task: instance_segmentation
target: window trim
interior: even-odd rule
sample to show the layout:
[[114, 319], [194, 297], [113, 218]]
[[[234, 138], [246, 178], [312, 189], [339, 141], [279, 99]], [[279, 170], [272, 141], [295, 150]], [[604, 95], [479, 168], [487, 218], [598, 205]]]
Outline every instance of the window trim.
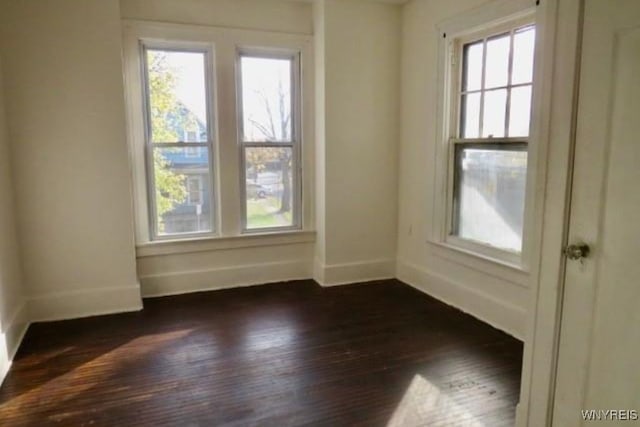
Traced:
[[[139, 53], [142, 70], [140, 75], [142, 91], [142, 102], [144, 126], [144, 142], [147, 202], [147, 212], [150, 241], [156, 241], [175, 240], [202, 237], [212, 237], [218, 234], [217, 220], [218, 210], [216, 200], [216, 171], [217, 167], [215, 154], [217, 142], [216, 131], [217, 116], [215, 110], [215, 66], [213, 45], [196, 42], [172, 41], [141, 38], [139, 42]], [[150, 111], [149, 72], [146, 58], [148, 50], [161, 50], [165, 51], [203, 53], [204, 57], [204, 65], [205, 95], [207, 114], [207, 142], [190, 143], [185, 141], [167, 142], [153, 142], [152, 137]], [[211, 230], [192, 232], [167, 234], [163, 235], [157, 232], [159, 226], [158, 222], [155, 177], [154, 149], [160, 147], [169, 148], [206, 147], [208, 152], [208, 164], [210, 180], [209, 190], [210, 210], [209, 218], [211, 226]]]
[[[199, 240], [212, 242], [243, 236], [241, 221], [241, 209], [237, 128], [235, 71], [236, 51], [238, 47], [259, 46], [266, 49], [295, 51], [300, 52], [300, 90], [305, 99], [299, 114], [299, 133], [304, 143], [299, 148], [299, 165], [298, 169], [300, 190], [298, 232], [311, 232], [315, 229], [314, 168], [315, 145], [314, 130], [314, 60], [312, 35], [198, 25], [123, 19], [123, 66], [124, 70], [126, 126], [132, 178], [135, 243], [139, 246], [156, 243], [165, 243], [171, 248], [181, 246], [170, 244], [175, 242]], [[144, 130], [145, 124], [141, 106], [142, 98], [140, 41], [184, 46], [209, 47], [215, 50], [215, 69], [212, 83], [211, 105], [216, 109], [209, 112], [217, 117], [212, 135], [216, 142], [212, 154], [216, 161], [213, 173], [215, 196], [212, 202], [216, 208], [215, 234], [203, 235], [170, 235], [165, 239], [152, 240], [148, 211], [150, 207], [146, 187], [147, 180]], [[256, 229], [249, 234], [255, 235], [263, 234], [271, 236], [293, 232], [279, 228], [275, 230]]]
[[[437, 125], [436, 134], [437, 141], [434, 168], [433, 217], [431, 229], [426, 241], [437, 247], [464, 253], [496, 264], [505, 265], [527, 273], [529, 267], [528, 262], [532, 237], [531, 222], [535, 195], [532, 186], [536, 172], [528, 160], [523, 229], [523, 238], [522, 251], [518, 254], [483, 243], [461, 238], [450, 233], [453, 218], [454, 166], [455, 145], [460, 143], [499, 142], [527, 143], [529, 155], [531, 153], [530, 136], [511, 138], [507, 137], [493, 138], [459, 138], [460, 103], [460, 94], [462, 78], [462, 47], [467, 43], [508, 32], [514, 28], [536, 24], [535, 2], [530, 0], [502, 0], [496, 2], [491, 6], [469, 12], [444, 23], [438, 26], [439, 45]], [[535, 89], [532, 89], [532, 116], [535, 100]], [[535, 64], [532, 86], [536, 86]]]
[[[301, 157], [302, 135], [301, 109], [302, 87], [300, 59], [301, 54], [299, 50], [279, 48], [269, 48], [245, 46], [237, 46], [236, 51], [236, 97], [237, 136], [240, 164], [240, 170], [241, 234], [250, 234], [271, 233], [280, 231], [287, 232], [302, 229], [301, 208], [303, 198], [302, 189], [302, 161]], [[294, 118], [291, 122], [291, 141], [246, 141], [244, 133], [244, 120], [242, 74], [241, 59], [247, 57], [291, 60], [291, 112]], [[292, 152], [292, 224], [287, 226], [248, 228], [247, 207], [246, 172], [246, 159], [245, 152], [246, 148], [291, 148]]]

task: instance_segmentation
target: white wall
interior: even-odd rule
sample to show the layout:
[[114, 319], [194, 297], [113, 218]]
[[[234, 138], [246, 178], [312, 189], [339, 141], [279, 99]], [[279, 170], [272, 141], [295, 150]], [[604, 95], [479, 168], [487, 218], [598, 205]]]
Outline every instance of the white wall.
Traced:
[[398, 259], [397, 274], [400, 279], [495, 326], [523, 339], [529, 295], [527, 274], [426, 242], [431, 232], [433, 205], [436, 122], [438, 55], [439, 35], [436, 30], [436, 25], [465, 11], [483, 4], [487, 0], [435, 0], [425, 1], [415, 0], [404, 6], [402, 14], [402, 91], [399, 184]]
[[325, 79], [317, 84], [318, 99], [325, 102], [317, 108], [324, 111], [324, 117], [316, 122], [319, 165], [324, 165], [318, 177], [321, 196], [317, 212], [321, 243], [316, 261], [315, 274], [317, 281], [327, 285], [390, 277], [394, 277], [397, 216], [397, 155], [399, 112], [400, 10], [398, 6], [359, 0], [327, 0], [316, 6], [316, 39], [316, 46], [321, 46], [323, 58], [317, 59], [317, 64], [324, 64], [324, 69], [317, 72], [320, 79], [323, 74]]
[[26, 306], [22, 288], [23, 284], [21, 266], [19, 258], [19, 245], [16, 232], [14, 211], [15, 203], [11, 173], [9, 141], [5, 117], [4, 100], [2, 81], [2, 64], [0, 64], [0, 237], [0, 290], [0, 383], [9, 369], [10, 362], [26, 329], [27, 323]]
[[312, 34], [312, 3], [271, 0], [162, 0], [120, 0], [122, 18], [215, 26], [305, 34]]
[[25, 284], [27, 288], [32, 319], [67, 318], [99, 313], [140, 309], [141, 303], [136, 274], [128, 158], [125, 133], [119, 4], [117, 0], [57, 0], [33, 2], [2, 2], [0, 45], [3, 59], [6, 104], [12, 147], [12, 165], [15, 179], [17, 215]]

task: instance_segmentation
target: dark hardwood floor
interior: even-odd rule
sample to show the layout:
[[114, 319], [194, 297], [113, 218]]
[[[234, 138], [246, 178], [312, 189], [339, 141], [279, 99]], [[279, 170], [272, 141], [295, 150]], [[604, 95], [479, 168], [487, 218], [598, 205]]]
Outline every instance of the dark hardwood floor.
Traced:
[[143, 312], [32, 325], [0, 391], [0, 426], [34, 425], [111, 426], [159, 425], [230, 426], [349, 425], [374, 426], [512, 426], [519, 389], [522, 352], [522, 343], [395, 280], [323, 289], [310, 280], [145, 300]]

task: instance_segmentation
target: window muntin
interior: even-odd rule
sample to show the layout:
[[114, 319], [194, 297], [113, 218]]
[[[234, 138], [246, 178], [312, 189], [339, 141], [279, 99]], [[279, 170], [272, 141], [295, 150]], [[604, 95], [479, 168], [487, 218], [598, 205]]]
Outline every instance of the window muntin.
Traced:
[[298, 227], [300, 181], [298, 172], [299, 144], [298, 126], [299, 120], [299, 105], [296, 98], [300, 92], [299, 83], [299, 63], [298, 54], [247, 51], [240, 51], [238, 61], [238, 77], [240, 106], [239, 110], [240, 144], [242, 153], [243, 191], [243, 230], [248, 231], [255, 231]]
[[485, 37], [459, 42], [457, 54], [461, 64], [460, 77], [455, 93], [459, 103], [456, 131], [458, 137], [451, 138], [452, 149], [450, 161], [452, 166], [450, 224], [449, 235], [457, 239], [517, 255], [522, 251], [527, 168], [527, 151], [531, 111], [535, 26], [529, 24], [516, 26], [510, 30], [497, 33], [487, 32]]
[[[174, 238], [180, 236], [212, 233], [214, 229], [213, 185], [211, 156], [213, 149], [210, 134], [211, 123], [207, 98], [209, 98], [207, 79], [208, 51], [202, 51], [159, 48], [144, 46], [143, 53], [145, 73], [144, 88], [146, 95], [146, 118], [147, 122], [146, 143], [148, 178], [148, 193], [150, 204], [150, 222], [152, 239]], [[202, 183], [202, 194], [196, 197], [190, 185], [197, 180]], [[191, 203], [192, 197], [199, 198], [199, 203]]]

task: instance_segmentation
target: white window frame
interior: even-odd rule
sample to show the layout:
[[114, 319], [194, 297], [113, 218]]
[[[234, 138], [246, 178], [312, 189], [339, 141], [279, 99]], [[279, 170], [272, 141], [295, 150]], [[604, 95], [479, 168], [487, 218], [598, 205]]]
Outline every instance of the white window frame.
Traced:
[[[300, 52], [295, 50], [258, 48], [252, 47], [238, 47], [236, 57], [237, 112], [238, 136], [238, 145], [240, 152], [240, 187], [242, 207], [241, 214], [242, 233], [253, 233], [296, 230], [301, 228], [300, 212], [302, 195], [301, 188], [300, 148], [301, 144], [301, 103]], [[278, 59], [291, 60], [291, 98], [292, 102], [291, 109], [292, 118], [291, 123], [291, 136], [290, 141], [246, 141], [244, 133], [244, 120], [242, 74], [241, 59], [244, 57]], [[292, 224], [287, 226], [248, 228], [246, 178], [246, 159], [245, 152], [246, 148], [292, 148]]]
[[[439, 47], [439, 87], [437, 111], [437, 141], [434, 170], [435, 176], [433, 223], [428, 242], [444, 248], [460, 252], [522, 271], [528, 270], [534, 192], [531, 187], [534, 180], [535, 171], [528, 159], [523, 227], [522, 250], [518, 253], [498, 248], [484, 243], [462, 238], [453, 234], [455, 178], [455, 153], [457, 145], [491, 143], [517, 144], [526, 143], [528, 147], [529, 157], [531, 152], [530, 137], [460, 138], [460, 99], [462, 75], [462, 60], [463, 48], [465, 44], [503, 33], [529, 25], [535, 25], [535, 0], [501, 0], [445, 22], [438, 27]], [[532, 113], [535, 90], [532, 90]], [[536, 83], [535, 72], [533, 87]]]
[[[128, 138], [131, 158], [136, 244], [138, 248], [159, 244], [168, 245], [178, 253], [183, 245], [194, 240], [218, 240], [226, 242], [252, 235], [265, 241], [278, 239], [280, 234], [292, 239], [295, 233], [310, 234], [314, 229], [314, 149], [313, 108], [302, 108], [300, 98], [304, 97], [304, 106], [314, 106], [313, 37], [307, 35], [133, 20], [123, 20], [124, 75]], [[206, 49], [210, 52], [208, 70], [214, 70], [207, 79], [211, 86], [209, 116], [210, 136], [215, 142], [210, 150], [212, 174], [212, 180], [209, 184], [214, 215], [213, 232], [205, 235], [172, 235], [159, 239], [154, 236], [149, 213], [152, 206], [147, 189], [149, 178], [145, 149], [145, 119], [142, 113], [143, 92], [141, 43], [154, 43], [154, 47], [171, 46], [183, 48]], [[298, 99], [298, 128], [297, 167], [291, 172], [298, 175], [296, 227], [245, 230], [242, 218], [243, 192], [242, 173], [238, 129], [236, 67], [238, 50], [248, 48], [279, 52], [297, 52], [300, 84]]]
[[[214, 202], [215, 176], [216, 170], [215, 155], [215, 129], [216, 117], [214, 109], [214, 81], [215, 75], [213, 46], [181, 41], [171, 41], [152, 39], [139, 39], [139, 45], [140, 59], [142, 68], [141, 77], [141, 83], [143, 96], [142, 105], [144, 117], [146, 188], [148, 203], [147, 207], [149, 238], [154, 241], [175, 240], [198, 237], [208, 237], [216, 235], [217, 213], [216, 204], [211, 203], [209, 223], [211, 224], [211, 230], [192, 232], [168, 234], [162, 235], [158, 233], [158, 221], [153, 160], [154, 148], [185, 148], [185, 158], [189, 148], [207, 148], [208, 153], [209, 171], [211, 182], [209, 186], [209, 200]], [[148, 72], [146, 59], [148, 50], [155, 50], [202, 53], [204, 57], [205, 94], [207, 113], [207, 142], [201, 143], [183, 141], [169, 142], [152, 142], [150, 108], [149, 104], [150, 94], [148, 90]]]

